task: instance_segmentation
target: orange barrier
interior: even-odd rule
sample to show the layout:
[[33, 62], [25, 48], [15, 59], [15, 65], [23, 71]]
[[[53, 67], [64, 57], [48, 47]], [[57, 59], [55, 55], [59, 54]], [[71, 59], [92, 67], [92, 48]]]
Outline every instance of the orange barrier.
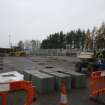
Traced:
[[25, 105], [31, 105], [34, 99], [35, 101], [36, 99], [36, 88], [32, 86], [31, 82], [27, 81], [15, 81], [17, 82], [6, 83], [0, 84], [0, 85], [4, 85], [2, 86], [7, 89], [7, 91], [5, 90], [0, 91], [0, 95], [2, 98], [2, 105], [7, 105], [7, 98], [9, 94], [9, 92], [12, 92], [22, 90], [26, 91], [27, 95], [27, 99]]
[[58, 105], [68, 105], [67, 93], [67, 89], [66, 88], [65, 83], [62, 83], [61, 88], [61, 95], [60, 104]]
[[95, 71], [97, 72], [93, 72], [90, 77], [89, 82], [90, 96], [95, 98], [96, 97], [99, 95], [103, 94], [104, 92], [105, 94], [105, 71]]

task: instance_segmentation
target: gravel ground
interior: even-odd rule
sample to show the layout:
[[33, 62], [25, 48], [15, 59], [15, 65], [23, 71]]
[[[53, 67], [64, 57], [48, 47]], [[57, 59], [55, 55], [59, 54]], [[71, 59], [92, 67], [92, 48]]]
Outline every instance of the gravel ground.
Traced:
[[[3, 70], [0, 70], [0, 72], [5, 72], [12, 71], [16, 70], [22, 72], [24, 70], [38, 70], [50, 67], [54, 67], [55, 69], [60, 68], [66, 70], [74, 70], [74, 66], [76, 61], [77, 63], [78, 59], [74, 57], [66, 57], [60, 56], [62, 57], [55, 57], [57, 56], [52, 57], [46, 56], [47, 57], [41, 56], [43, 57], [37, 56], [33, 57], [4, 57], [3, 61], [4, 63]], [[68, 101], [69, 105], [101, 105], [101, 104], [94, 102], [90, 100], [89, 101], [89, 97], [88, 90], [86, 89], [71, 89], [71, 90], [68, 94]], [[39, 95], [38, 94], [37, 101], [32, 104], [33, 105], [58, 105], [59, 103], [60, 97], [60, 93], [56, 92], [55, 93]]]

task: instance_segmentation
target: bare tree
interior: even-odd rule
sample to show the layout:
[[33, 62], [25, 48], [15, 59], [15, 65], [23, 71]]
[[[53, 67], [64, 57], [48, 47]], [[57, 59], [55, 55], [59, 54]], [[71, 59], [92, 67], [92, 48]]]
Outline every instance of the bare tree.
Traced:
[[23, 41], [19, 41], [18, 44], [18, 46], [20, 50], [24, 50], [24, 45]]
[[97, 45], [97, 48], [100, 49], [105, 49], [105, 23], [103, 22], [101, 26], [97, 31], [96, 41]]

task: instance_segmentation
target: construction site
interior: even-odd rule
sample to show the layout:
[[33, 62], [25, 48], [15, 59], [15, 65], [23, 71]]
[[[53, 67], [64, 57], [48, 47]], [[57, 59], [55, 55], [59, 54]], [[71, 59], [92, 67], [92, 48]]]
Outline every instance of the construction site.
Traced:
[[[98, 105], [105, 104], [104, 102], [105, 98], [104, 94], [96, 95], [98, 97], [98, 101], [94, 101], [90, 99], [91, 91], [90, 92], [91, 86], [90, 84], [91, 80], [89, 80], [90, 76], [86, 74], [82, 73], [75, 72], [75, 64], [81, 60], [75, 56], [27, 56], [23, 57], [9, 56], [3, 56], [5, 57], [0, 57], [0, 80], [2, 79], [2, 75], [3, 77], [5, 82], [8, 83], [11, 81], [14, 82], [14, 80], [18, 81], [23, 80], [32, 82], [32, 85], [36, 87], [34, 92], [35, 94], [34, 99], [35, 97], [35, 101], [31, 101], [33, 102], [30, 104], [27, 103], [27, 105], [53, 105], [59, 105], [57, 104], [64, 105]], [[3, 100], [0, 96], [0, 105], [24, 105], [27, 95], [25, 92], [20, 89], [21, 90], [15, 91], [14, 90], [9, 93], [6, 100], [4, 99], [7, 103], [2, 103]], [[61, 92], [62, 85], [63, 81], [65, 83], [65, 87], [67, 91], [66, 94], [65, 98], [63, 99]], [[1, 94], [6, 92], [9, 91], [6, 87], [1, 84], [0, 87], [1, 92], [0, 95], [2, 96]], [[21, 75], [16, 78], [21, 78], [20, 79], [20, 80], [15, 80], [17, 79], [13, 77], [17, 74], [16, 72], [20, 73]], [[97, 85], [95, 84], [98, 88], [99, 83], [97, 81]], [[103, 87], [100, 89], [104, 89]], [[68, 102], [65, 103], [65, 100], [66, 101]], [[23, 77], [21, 77], [22, 74]], [[4, 89], [4, 90], [2, 89], [3, 87]], [[7, 90], [7, 91], [5, 90], [6, 88]], [[2, 83], [3, 79], [1, 82]]]
[[105, 0], [0, 0], [0, 105], [105, 105]]
[[[48, 39], [43, 40], [40, 44], [39, 41], [34, 40], [23, 42], [22, 41], [18, 42], [16, 46], [11, 45], [11, 41], [9, 37], [9, 48], [0, 48], [0, 105], [101, 105], [105, 104], [105, 39], [104, 35], [105, 25], [103, 22], [99, 30], [90, 33], [89, 31], [85, 32], [85, 33], [78, 29], [75, 33], [73, 38], [71, 35], [73, 35], [73, 31], [66, 35], [61, 31], [61, 32], [50, 35]], [[85, 36], [80, 36], [78, 37], [78, 35], [83, 35]], [[100, 35], [102, 35], [101, 37], [100, 39]], [[78, 42], [77, 37], [79, 40]]]

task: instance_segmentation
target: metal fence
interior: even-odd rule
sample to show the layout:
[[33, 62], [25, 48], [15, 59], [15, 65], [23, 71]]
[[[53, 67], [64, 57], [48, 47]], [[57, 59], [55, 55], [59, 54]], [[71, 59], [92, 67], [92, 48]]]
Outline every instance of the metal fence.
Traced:
[[46, 56], [44, 55], [49, 56], [76, 56], [80, 51], [76, 49], [35, 49], [34, 51], [30, 52], [30, 55], [42, 56], [40, 55], [44, 56], [42, 55]]

